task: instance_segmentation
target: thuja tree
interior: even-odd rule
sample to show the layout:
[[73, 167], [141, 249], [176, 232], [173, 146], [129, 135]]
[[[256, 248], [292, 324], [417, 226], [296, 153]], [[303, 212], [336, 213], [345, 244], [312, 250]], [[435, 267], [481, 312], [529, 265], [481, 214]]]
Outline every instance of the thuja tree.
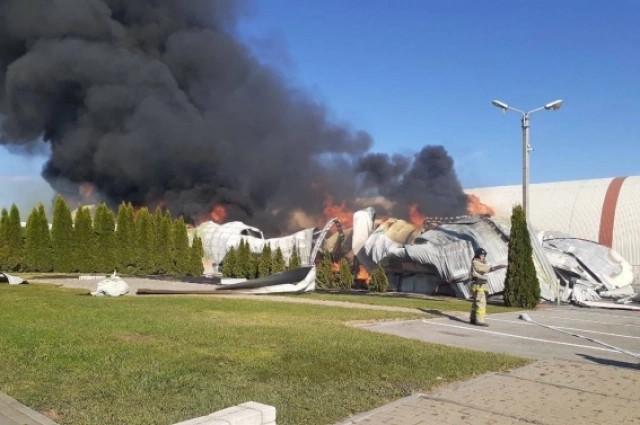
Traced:
[[299, 253], [298, 246], [294, 245], [291, 256], [290, 256], [287, 268], [289, 269], [287, 270], [292, 270], [300, 267], [301, 265], [301, 259]]
[[182, 276], [190, 274], [190, 255], [189, 250], [190, 250], [186, 225], [182, 216], [181, 216], [173, 222], [173, 247], [174, 269], [175, 273]]
[[257, 268], [258, 272], [256, 277], [263, 277], [267, 276], [271, 274], [273, 265], [272, 250], [270, 244], [264, 244], [263, 250], [259, 258]]
[[115, 252], [115, 219], [112, 211], [103, 203], [97, 207], [94, 220], [94, 230], [96, 238], [96, 271], [103, 273], [112, 273], [116, 267]]
[[137, 268], [141, 274], [151, 275], [155, 272], [154, 262], [155, 240], [155, 234], [153, 224], [153, 218], [146, 207], [144, 207], [139, 211], [135, 221], [136, 226], [136, 262]]
[[238, 264], [237, 251], [235, 247], [231, 247], [226, 254], [221, 265], [220, 271], [224, 277], [229, 277], [234, 278], [239, 276], [239, 269]]
[[30, 271], [41, 272], [38, 262], [38, 249], [41, 244], [39, 230], [38, 220], [39, 220], [37, 208], [33, 208], [27, 219], [26, 226], [25, 257], [25, 268]]
[[116, 245], [115, 249], [117, 269], [120, 273], [130, 273], [135, 272], [135, 226], [133, 208], [130, 204], [125, 204], [124, 202], [120, 204], [117, 215], [117, 222], [115, 234]]
[[22, 270], [25, 268], [24, 249], [24, 242], [22, 232], [20, 215], [18, 207], [14, 204], [12, 204], [6, 226], [6, 232], [5, 236], [7, 251], [7, 270], [17, 272]]
[[76, 271], [83, 273], [93, 273], [96, 269], [96, 236], [93, 227], [90, 210], [81, 206], [76, 213], [74, 228], [74, 259]]
[[354, 276], [351, 271], [348, 264], [346, 259], [343, 258], [340, 262], [340, 267], [336, 279], [337, 286], [341, 289], [346, 290], [350, 290], [354, 281]]
[[275, 252], [273, 259], [272, 268], [272, 273], [279, 273], [285, 270], [286, 268], [286, 264], [285, 262], [283, 253], [280, 247], [278, 247]]
[[257, 269], [256, 259], [252, 253], [249, 244], [243, 237], [238, 248], [237, 255], [238, 277], [243, 277], [247, 279], [252, 279], [256, 277]]
[[201, 276], [204, 272], [204, 266], [202, 261], [204, 254], [203, 246], [202, 245], [202, 240], [198, 236], [194, 234], [191, 246], [189, 250], [189, 255], [190, 261], [188, 274], [192, 276]]
[[9, 251], [8, 249], [7, 234], [9, 219], [9, 213], [7, 209], [3, 207], [0, 217], [0, 270], [7, 270], [8, 266], [8, 255]]
[[316, 276], [316, 284], [318, 288], [331, 288], [333, 285], [333, 275], [332, 266], [333, 264], [331, 254], [328, 250], [325, 250], [321, 263], [317, 269]]
[[504, 300], [506, 306], [530, 309], [536, 308], [540, 299], [540, 287], [533, 260], [531, 241], [524, 211], [521, 205], [517, 205], [512, 209], [510, 238], [508, 248], [508, 266], [505, 279]]
[[379, 264], [371, 276], [369, 282], [368, 287], [371, 292], [386, 292], [388, 287], [388, 279], [383, 269]]
[[24, 269], [36, 272], [50, 272], [53, 268], [53, 253], [49, 228], [44, 205], [40, 204], [38, 207], [33, 209], [27, 220], [27, 225], [25, 231], [25, 265]]
[[53, 250], [49, 225], [49, 221], [47, 217], [44, 205], [41, 202], [38, 207], [38, 215], [39, 219], [38, 221], [39, 231], [41, 235], [42, 246], [40, 248], [41, 261], [40, 262], [42, 269], [47, 272], [53, 271]]
[[62, 196], [58, 195], [56, 199], [53, 213], [51, 233], [51, 237], [53, 249], [53, 268], [54, 272], [67, 273], [74, 271], [72, 254], [73, 248], [73, 235], [74, 229], [71, 210]]
[[156, 248], [155, 263], [158, 274], [174, 274], [173, 253], [173, 232], [171, 216], [169, 212], [164, 213], [158, 208], [156, 211], [154, 218], [154, 222], [156, 241]]

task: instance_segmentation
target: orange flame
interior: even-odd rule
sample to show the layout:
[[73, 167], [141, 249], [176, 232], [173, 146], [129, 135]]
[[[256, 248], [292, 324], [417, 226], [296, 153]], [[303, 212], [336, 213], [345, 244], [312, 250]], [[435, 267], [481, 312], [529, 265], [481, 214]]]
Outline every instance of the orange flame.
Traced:
[[473, 215], [482, 215], [487, 214], [493, 216], [495, 215], [495, 211], [489, 206], [481, 202], [477, 196], [473, 195], [467, 195], [468, 202], [467, 209], [468, 214]]
[[415, 225], [418, 226], [422, 226], [426, 217], [419, 212], [417, 204], [412, 204], [409, 208], [409, 214], [410, 222]]
[[224, 206], [220, 205], [215, 205], [210, 214], [211, 219], [215, 222], [221, 224], [219, 223], [223, 223], [226, 218], [228, 214]]
[[139, 214], [143, 207], [137, 206], [132, 206], [133, 210], [134, 219], [137, 219]]
[[335, 261], [332, 265], [332, 272], [334, 273], [338, 273], [340, 268], [340, 264], [336, 262]]
[[[324, 204], [325, 207], [323, 212], [327, 221], [328, 220], [333, 218], [337, 218], [339, 220], [343, 227], [351, 227], [353, 224], [353, 212], [348, 210], [346, 205], [346, 200], [339, 204], [334, 204], [332, 195], [326, 195], [326, 198]], [[319, 227], [323, 227], [325, 223], [323, 221], [321, 224], [319, 219]]]
[[91, 197], [94, 194], [95, 190], [95, 186], [91, 183], [84, 183], [79, 186], [79, 193], [82, 197], [87, 198]]
[[356, 276], [356, 280], [359, 281], [363, 281], [367, 284], [368, 284], [370, 280], [370, 276], [366, 270], [362, 265], [359, 265], [359, 270]]

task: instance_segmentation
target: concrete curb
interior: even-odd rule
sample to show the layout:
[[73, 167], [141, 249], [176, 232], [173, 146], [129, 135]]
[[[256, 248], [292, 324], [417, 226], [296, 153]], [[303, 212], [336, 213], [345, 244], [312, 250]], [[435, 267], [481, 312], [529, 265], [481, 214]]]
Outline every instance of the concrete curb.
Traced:
[[4, 393], [0, 392], [0, 422], [4, 425], [12, 425], [16, 424], [23, 425], [57, 425], [57, 424], [45, 416], [25, 406], [16, 400]]

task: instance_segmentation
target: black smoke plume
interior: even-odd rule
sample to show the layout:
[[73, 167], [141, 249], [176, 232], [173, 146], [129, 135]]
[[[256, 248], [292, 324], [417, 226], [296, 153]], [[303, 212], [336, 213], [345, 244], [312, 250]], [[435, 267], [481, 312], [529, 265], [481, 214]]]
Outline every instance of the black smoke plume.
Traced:
[[331, 120], [325, 107], [288, 83], [285, 75], [261, 63], [239, 39], [237, 25], [252, 9], [243, 1], [213, 0], [0, 0], [0, 142], [14, 151], [17, 147], [29, 152], [43, 140], [50, 145], [50, 156], [42, 173], [55, 191], [72, 200], [89, 182], [111, 206], [127, 200], [137, 206], [163, 204], [175, 214], [194, 219], [208, 214], [217, 203], [226, 206], [230, 219], [242, 220], [262, 228], [266, 233], [288, 231], [289, 214], [298, 209], [315, 218], [322, 216], [325, 194], [331, 194], [336, 202], [353, 199], [366, 194], [379, 194], [397, 202], [394, 213], [405, 217], [408, 204], [418, 203], [423, 214], [462, 214], [467, 203], [453, 168], [453, 162], [442, 147], [426, 147], [414, 159], [368, 153], [372, 143], [370, 135]]

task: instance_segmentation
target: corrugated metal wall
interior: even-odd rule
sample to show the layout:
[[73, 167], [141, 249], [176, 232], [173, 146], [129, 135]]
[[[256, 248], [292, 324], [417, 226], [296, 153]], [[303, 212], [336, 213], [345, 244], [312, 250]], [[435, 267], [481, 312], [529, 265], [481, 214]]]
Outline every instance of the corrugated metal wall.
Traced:
[[[539, 230], [556, 230], [581, 238], [598, 241], [601, 236], [601, 224], [605, 200], [614, 178], [597, 179], [537, 184], [530, 185], [530, 212], [532, 225]], [[617, 200], [613, 225], [613, 243], [612, 248], [632, 264], [636, 276], [640, 275], [640, 175], [624, 178]], [[467, 189], [465, 192], [479, 197], [482, 202], [492, 207], [499, 216], [510, 216], [513, 205], [522, 203], [522, 190], [521, 185], [486, 188]]]

